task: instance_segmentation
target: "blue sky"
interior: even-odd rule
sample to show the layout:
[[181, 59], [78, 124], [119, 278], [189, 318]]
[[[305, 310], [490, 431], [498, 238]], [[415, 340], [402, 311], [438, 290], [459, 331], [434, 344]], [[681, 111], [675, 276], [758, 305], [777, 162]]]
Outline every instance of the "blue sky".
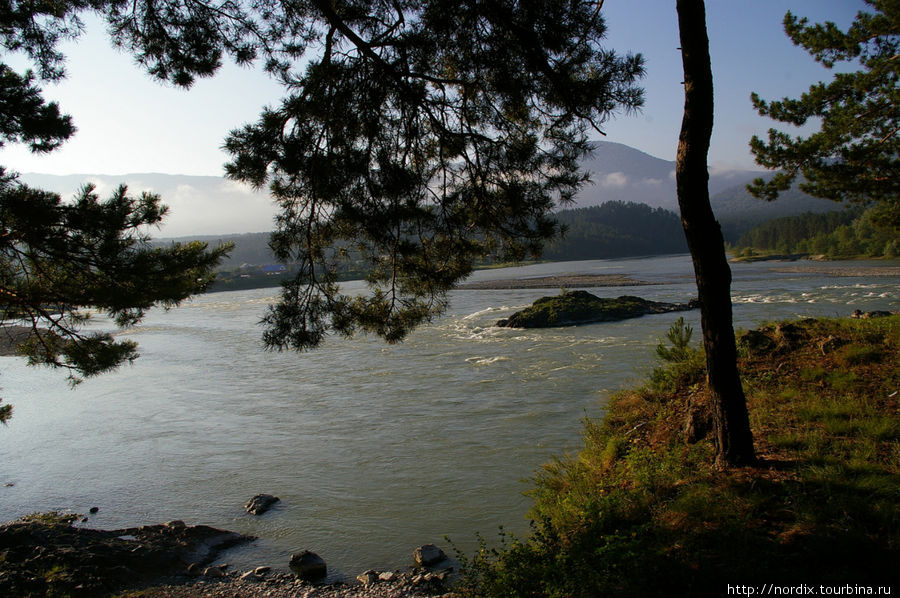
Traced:
[[[69, 59], [67, 81], [46, 87], [46, 97], [57, 100], [74, 118], [79, 133], [57, 152], [35, 157], [20, 147], [8, 146], [0, 151], [0, 164], [20, 172], [113, 174], [144, 172], [219, 176], [227, 156], [219, 147], [229, 130], [255, 120], [262, 106], [276, 103], [281, 96], [280, 88], [257, 69], [242, 69], [228, 64], [215, 78], [199, 81], [189, 92], [157, 84], [136, 67], [131, 58], [112, 49], [100, 23], [90, 20], [87, 35], [63, 48]], [[748, 98], [752, 90], [769, 99], [799, 95], [813, 82], [829, 78], [830, 74], [784, 36], [781, 22], [787, 9], [814, 22], [832, 20], [844, 28], [865, 5], [861, 0], [707, 0], [707, 16], [716, 93], [716, 114], [710, 161], [712, 169], [756, 169], [747, 146], [752, 134], [763, 134], [772, 123], [755, 115]], [[660, 158], [674, 160], [683, 104], [682, 75], [674, 0], [605, 0], [604, 10], [609, 28], [607, 46], [620, 51], [642, 52], [647, 60], [646, 104], [641, 114], [621, 116], [605, 124], [606, 140], [627, 144]]]

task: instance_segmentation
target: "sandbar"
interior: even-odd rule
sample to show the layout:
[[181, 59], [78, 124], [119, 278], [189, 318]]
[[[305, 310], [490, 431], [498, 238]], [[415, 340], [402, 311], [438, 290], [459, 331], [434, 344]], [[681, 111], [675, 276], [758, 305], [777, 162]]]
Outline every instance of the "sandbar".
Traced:
[[544, 277], [504, 279], [468, 282], [460, 285], [456, 288], [463, 290], [501, 290], [512, 289], [565, 288], [569, 289], [599, 287], [637, 286], [659, 284], [651, 282], [636, 280], [626, 275], [618, 274], [564, 274]]

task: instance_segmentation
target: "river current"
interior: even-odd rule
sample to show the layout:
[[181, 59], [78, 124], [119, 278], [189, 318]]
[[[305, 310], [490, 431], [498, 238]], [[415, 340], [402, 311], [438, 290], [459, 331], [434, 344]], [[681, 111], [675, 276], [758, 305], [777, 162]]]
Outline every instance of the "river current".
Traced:
[[[617, 323], [528, 331], [492, 327], [493, 322], [556, 290], [454, 290], [447, 314], [395, 346], [370, 337], [330, 338], [321, 349], [305, 354], [264, 352], [259, 322], [276, 289], [207, 294], [167, 312], [155, 311], [125, 336], [138, 342], [141, 356], [134, 364], [69, 389], [63, 372], [27, 367], [20, 358], [0, 357], [0, 397], [14, 405], [14, 418], [0, 432], [0, 521], [37, 511], [100, 509], [86, 525], [110, 529], [180, 519], [259, 536], [256, 543], [228, 554], [226, 560], [239, 568], [266, 565], [285, 568], [289, 553], [309, 548], [327, 560], [332, 577], [353, 576], [367, 568], [390, 569], [408, 564], [414, 547], [431, 541], [450, 551], [444, 535], [467, 554], [475, 548], [477, 532], [492, 540], [499, 526], [515, 533], [527, 533], [528, 477], [554, 456], [579, 449], [582, 417], [602, 417], [609, 393], [641, 380], [654, 364], [654, 347], [678, 315], [662, 314]], [[767, 320], [813, 316], [844, 316], [855, 310], [900, 309], [900, 276], [852, 276], [863, 268], [898, 267], [884, 262], [794, 263], [733, 264], [734, 325], [749, 328]], [[477, 272], [472, 280], [533, 277], [554, 274], [623, 274], [655, 285], [587, 289], [600, 296], [638, 295], [653, 300], [685, 302], [696, 294], [689, 256], [559, 263]], [[259, 517], [246, 514], [241, 507], [254, 493], [273, 493], [282, 500], [271, 512]], [[699, 311], [683, 314], [699, 333]]]

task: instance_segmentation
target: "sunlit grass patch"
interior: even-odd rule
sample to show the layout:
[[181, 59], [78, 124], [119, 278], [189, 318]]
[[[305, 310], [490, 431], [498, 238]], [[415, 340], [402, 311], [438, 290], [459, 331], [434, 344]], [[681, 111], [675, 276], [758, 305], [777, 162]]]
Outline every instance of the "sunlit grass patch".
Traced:
[[877, 580], [900, 559], [900, 405], [900, 316], [873, 320], [804, 320], [787, 324], [771, 323], [746, 335], [740, 361], [757, 449], [762, 458], [757, 466], [720, 471], [713, 467], [714, 443], [710, 429], [695, 436], [687, 433], [689, 419], [703, 416], [707, 408], [703, 358], [699, 351], [655, 368], [645, 386], [615, 394], [603, 421], [585, 420], [583, 449], [544, 468], [535, 478], [534, 535], [468, 568], [461, 593], [480, 596], [640, 596], [670, 588], [682, 595], [718, 595], [733, 578], [771, 582], [814, 576], [819, 580]]

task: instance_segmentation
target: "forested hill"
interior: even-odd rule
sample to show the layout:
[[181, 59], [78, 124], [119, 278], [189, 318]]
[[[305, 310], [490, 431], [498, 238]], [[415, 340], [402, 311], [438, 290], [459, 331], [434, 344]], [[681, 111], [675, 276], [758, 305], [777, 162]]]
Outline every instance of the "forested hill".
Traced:
[[[134, 173], [117, 176], [85, 174], [63, 176], [23, 173], [20, 180], [33, 186], [58, 193], [67, 198], [87, 182], [94, 185], [102, 198], [125, 182], [133, 193], [149, 191], [159, 194], [170, 208], [165, 229], [167, 236], [199, 235], [229, 231], [264, 231], [272, 225], [275, 207], [267, 192], [229, 181], [220, 176], [195, 176], [143, 173]], [[594, 145], [593, 155], [583, 161], [582, 166], [591, 176], [591, 183], [584, 186], [575, 197], [575, 206], [585, 208], [616, 202], [633, 202], [677, 212], [678, 208], [674, 180], [675, 162], [658, 158], [622, 144], [598, 141]], [[838, 209], [839, 205], [831, 201], [811, 198], [795, 189], [784, 193], [777, 202], [768, 202], [750, 197], [745, 185], [762, 173], [757, 170], [711, 171], [709, 181], [712, 206], [727, 241], [734, 243], [742, 233], [767, 220], [807, 212], [823, 212]], [[233, 258], [236, 263], [257, 263], [259, 251], [267, 250], [266, 233], [235, 240], [239, 243], [235, 255], [246, 246], [253, 246], [255, 255]]]
[[568, 228], [565, 235], [547, 246], [543, 258], [554, 261], [563, 261], [681, 253], [688, 252], [679, 216], [670, 211], [641, 204], [613, 201], [597, 206], [559, 211], [557, 220]]
[[[567, 229], [566, 235], [546, 246], [543, 258], [554, 261], [562, 261], [679, 253], [687, 252], [679, 217], [670, 211], [641, 204], [612, 201], [599, 206], [564, 210], [557, 213], [557, 218]], [[206, 236], [175, 239], [179, 241], [200, 240], [215, 245], [221, 242], [233, 242], [235, 247], [220, 269], [224, 271], [234, 271], [241, 268], [250, 269], [276, 264], [275, 259], [268, 246], [269, 233], [248, 233], [239, 235]]]
[[876, 217], [875, 208], [864, 211], [859, 207], [821, 214], [810, 213], [773, 220], [753, 228], [741, 236], [735, 244], [736, 253], [748, 257], [754, 256], [757, 251], [787, 254], [805, 254], [822, 255], [833, 259], [859, 257], [885, 257], [894, 258], [900, 256], [900, 238], [894, 230]]
[[[722, 227], [723, 234], [727, 242], [735, 243], [745, 232], [763, 223], [777, 219], [808, 214], [822, 214], [841, 211], [842, 204], [829, 200], [814, 198], [800, 191], [796, 186], [781, 193], [778, 200], [771, 202], [752, 197], [746, 189], [746, 183], [742, 183], [720, 191], [711, 197], [711, 203], [717, 218]], [[770, 178], [772, 174], [767, 174], [762, 178]]]

